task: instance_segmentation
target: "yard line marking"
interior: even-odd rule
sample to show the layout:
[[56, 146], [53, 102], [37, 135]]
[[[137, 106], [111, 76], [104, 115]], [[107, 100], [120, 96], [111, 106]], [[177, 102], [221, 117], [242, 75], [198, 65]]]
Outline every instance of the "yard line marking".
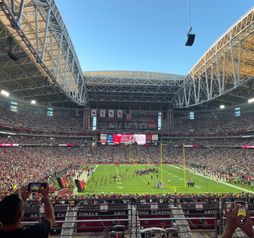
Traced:
[[[184, 179], [178, 176], [171, 172], [169, 172], [163, 167], [162, 169], [165, 173], [170, 174], [171, 174], [171, 176], [178, 179], [178, 180], [183, 181]], [[174, 176], [172, 176], [172, 175], [173, 175]], [[162, 180], [162, 182], [163, 182], [163, 181]], [[173, 187], [172, 186], [172, 188], [173, 188]]]
[[[187, 168], [186, 168], [189, 172], [195, 175], [208, 179], [212, 181], [220, 183], [224, 185], [228, 185], [227, 186], [235, 188], [242, 191], [254, 194], [254, 192], [250, 190], [239, 187], [225, 182], [220, 181], [216, 181], [207, 176], [197, 173], [195, 173], [191, 170]], [[172, 166], [172, 167], [180, 170], [184, 170], [183, 169], [173, 165], [169, 165]]]

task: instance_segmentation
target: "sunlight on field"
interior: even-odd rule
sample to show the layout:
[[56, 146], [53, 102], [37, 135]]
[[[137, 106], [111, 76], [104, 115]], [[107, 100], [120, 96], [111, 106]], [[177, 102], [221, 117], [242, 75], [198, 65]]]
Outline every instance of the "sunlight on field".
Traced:
[[[87, 187], [85, 193], [106, 193], [129, 194], [154, 194], [177, 193], [237, 193], [242, 192], [241, 188], [231, 187], [229, 185], [220, 183], [204, 177], [194, 174], [186, 169], [186, 179], [184, 179], [184, 170], [175, 166], [166, 164], [160, 165], [111, 165], [98, 165], [94, 173], [87, 182]], [[195, 183], [195, 187], [187, 187], [187, 180], [191, 180]], [[158, 186], [160, 182], [161, 186]]]

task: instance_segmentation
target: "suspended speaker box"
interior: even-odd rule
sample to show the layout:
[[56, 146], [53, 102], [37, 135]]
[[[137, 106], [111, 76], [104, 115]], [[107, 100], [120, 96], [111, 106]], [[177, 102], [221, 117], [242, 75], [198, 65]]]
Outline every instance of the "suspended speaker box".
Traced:
[[187, 40], [185, 44], [185, 46], [192, 46], [194, 42], [195, 38], [195, 34], [188, 34], [187, 36]]

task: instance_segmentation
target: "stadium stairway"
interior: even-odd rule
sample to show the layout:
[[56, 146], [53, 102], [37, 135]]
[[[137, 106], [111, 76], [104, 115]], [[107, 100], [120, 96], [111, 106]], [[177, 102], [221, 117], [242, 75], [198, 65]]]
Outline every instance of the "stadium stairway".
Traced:
[[244, 238], [247, 237], [245, 238], [249, 237], [239, 228], [237, 228], [233, 235], [233, 238]]
[[130, 238], [141, 238], [140, 225], [140, 223], [139, 218], [137, 213], [137, 209], [136, 205], [129, 205], [128, 209], [129, 211], [129, 215], [128, 213], [129, 219], [129, 230], [131, 235]]
[[[248, 238], [248, 236], [239, 228], [237, 228], [234, 233], [232, 237], [235, 238]], [[219, 238], [221, 237], [220, 235]]]
[[176, 207], [172, 205], [171, 207], [172, 209], [172, 214], [173, 218], [176, 218], [175, 222], [178, 229], [178, 237], [181, 238], [191, 238], [192, 236], [188, 221], [187, 220], [185, 216], [182, 208], [180, 204]]
[[67, 212], [65, 217], [65, 221], [62, 226], [62, 230], [61, 233], [60, 238], [72, 238], [73, 236], [75, 225], [75, 221], [77, 217], [77, 209], [75, 207], [69, 206], [68, 207]]

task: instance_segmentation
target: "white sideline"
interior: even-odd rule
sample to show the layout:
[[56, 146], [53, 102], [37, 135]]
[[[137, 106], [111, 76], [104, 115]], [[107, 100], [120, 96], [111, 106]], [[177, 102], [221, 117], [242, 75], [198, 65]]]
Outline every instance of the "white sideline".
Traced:
[[[246, 192], [254, 194], [254, 192], [250, 190], [239, 187], [235, 185], [230, 184], [225, 182], [220, 181], [216, 181], [217, 182], [227, 186], [235, 188], [240, 190]], [[201, 177], [203, 177], [212, 181], [214, 181], [216, 180], [214, 180], [211, 178], [207, 176], [203, 175], [199, 173], [196, 173], [191, 170], [187, 168], [187, 170], [193, 174], [197, 175]], [[172, 166], [174, 168], [176, 168], [182, 170], [182, 168], [180, 168], [174, 165], [169, 165]]]

